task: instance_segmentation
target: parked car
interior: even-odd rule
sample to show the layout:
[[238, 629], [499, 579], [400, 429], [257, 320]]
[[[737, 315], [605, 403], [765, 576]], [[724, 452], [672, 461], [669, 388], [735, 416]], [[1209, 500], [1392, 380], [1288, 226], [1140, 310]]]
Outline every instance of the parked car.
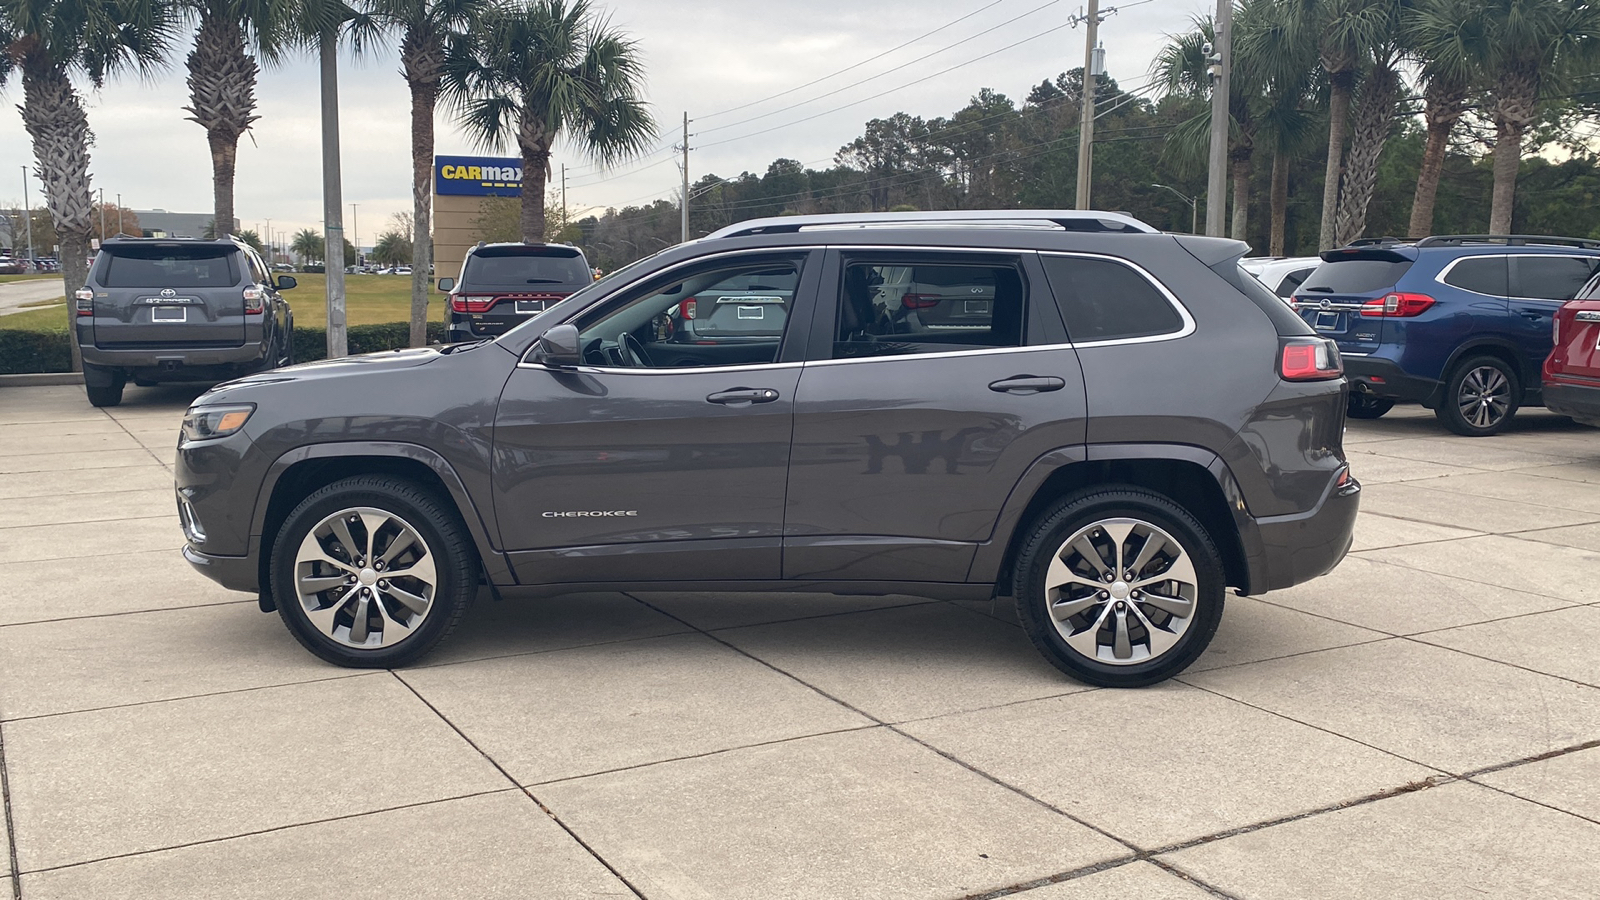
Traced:
[[[703, 365], [712, 359], [735, 363], [750, 355], [757, 357], [770, 352], [769, 344], [782, 338], [797, 279], [795, 269], [787, 266], [764, 271], [754, 270], [721, 275], [715, 282], [687, 281], [678, 287], [685, 296], [658, 317], [656, 342], [652, 348], [660, 365]], [[752, 349], [736, 346], [751, 343], [761, 345]]]
[[[1219, 624], [1227, 586], [1249, 595], [1304, 582], [1333, 568], [1349, 549], [1360, 493], [1341, 446], [1347, 390], [1337, 349], [1238, 267], [1245, 243], [1161, 232], [1121, 214], [1074, 211], [982, 211], [787, 217], [743, 222], [630, 265], [492, 340], [330, 360], [216, 386], [187, 410], [175, 470], [187, 559], [229, 589], [255, 592], [310, 652], [342, 666], [398, 666], [417, 660], [456, 626], [482, 582], [505, 598], [604, 590], [806, 590], [980, 599], [1014, 595], [1023, 627], [1047, 659], [1074, 677], [1109, 687], [1151, 684], [1183, 670], [1203, 651]], [[711, 356], [688, 366], [662, 347], [658, 317], [706, 285], [783, 271], [796, 284], [782, 334], [735, 345], [748, 355], [735, 365]], [[869, 276], [899, 266], [980, 270], [995, 287], [988, 328], [892, 332]], [[527, 255], [474, 255], [510, 267]]]
[[25, 274], [28, 270], [26, 260], [19, 259], [8, 256], [0, 256], [0, 274]]
[[1600, 427], [1600, 276], [1596, 276], [1580, 291], [1575, 299], [1564, 304], [1555, 315], [1553, 329], [1553, 350], [1543, 366], [1544, 398], [1547, 407], [1558, 414], [1566, 415], [1583, 424]]
[[1323, 261], [1320, 257], [1259, 257], [1242, 259], [1241, 266], [1277, 295], [1287, 301], [1291, 299], [1294, 292]]
[[1309, 325], [1338, 342], [1352, 386], [1349, 414], [1357, 418], [1378, 418], [1399, 402], [1419, 402], [1433, 410], [1441, 424], [1459, 435], [1486, 436], [1503, 430], [1522, 405], [1542, 406], [1541, 369], [1551, 351], [1552, 316], [1600, 268], [1600, 241], [1555, 237], [1508, 235], [1433, 236], [1413, 242], [1377, 239], [1322, 253], [1323, 262], [1294, 294], [1294, 305]]
[[391, 274], [408, 276], [412, 274], [412, 268], [409, 266], [398, 266], [391, 269]]
[[219, 381], [293, 363], [293, 314], [280, 292], [295, 287], [293, 276], [273, 275], [253, 247], [231, 238], [211, 241], [189, 239], [115, 238], [104, 241], [88, 272], [86, 284], [74, 294], [75, 334], [82, 351], [84, 381], [90, 403], [101, 408], [119, 404], [127, 380], [143, 385], [177, 381]]
[[481, 243], [468, 251], [459, 279], [438, 278], [438, 290], [449, 294], [447, 309], [447, 341], [471, 341], [498, 336], [593, 282], [581, 250], [565, 244]]

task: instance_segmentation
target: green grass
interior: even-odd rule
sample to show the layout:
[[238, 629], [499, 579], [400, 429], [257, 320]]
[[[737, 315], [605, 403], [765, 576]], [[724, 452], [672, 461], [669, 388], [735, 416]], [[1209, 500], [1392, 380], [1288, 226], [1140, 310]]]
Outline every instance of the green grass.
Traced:
[[[411, 278], [404, 276], [362, 274], [346, 276], [346, 309], [348, 325], [376, 324], [409, 321]], [[283, 293], [293, 310], [297, 326], [326, 327], [326, 275], [310, 273], [293, 273], [298, 286]], [[0, 317], [0, 329], [21, 330], [66, 330], [67, 316], [64, 307], [58, 305], [53, 308], [42, 308]], [[444, 322], [444, 294], [432, 289], [429, 296], [429, 319]], [[35, 276], [5, 276], [16, 279]]]
[[31, 273], [29, 274], [14, 274], [0, 275], [0, 283], [47, 279], [55, 279], [59, 280], [62, 276], [58, 273]]

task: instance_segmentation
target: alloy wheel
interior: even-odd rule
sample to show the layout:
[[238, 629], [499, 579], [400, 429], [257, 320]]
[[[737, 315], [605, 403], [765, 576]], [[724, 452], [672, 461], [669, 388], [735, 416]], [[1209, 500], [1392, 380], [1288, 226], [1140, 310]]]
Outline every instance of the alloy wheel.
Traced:
[[298, 600], [311, 623], [320, 633], [347, 647], [366, 650], [392, 646], [414, 633], [432, 610], [439, 580], [432, 552], [417, 528], [390, 511], [367, 507], [343, 509], [322, 519], [304, 538], [295, 558], [294, 586]]
[[1133, 665], [1160, 657], [1175, 647], [1194, 621], [1199, 590], [1195, 567], [1188, 553], [1174, 537], [1149, 522], [1131, 518], [1111, 518], [1090, 523], [1063, 542], [1050, 561], [1045, 578], [1047, 608], [1055, 628], [1065, 643], [1080, 655], [1109, 665]]
[[1499, 423], [1506, 415], [1510, 408], [1511, 396], [1511, 384], [1504, 374], [1495, 366], [1485, 365], [1470, 370], [1462, 379], [1458, 393], [1457, 402], [1462, 418], [1476, 428], [1490, 428]]

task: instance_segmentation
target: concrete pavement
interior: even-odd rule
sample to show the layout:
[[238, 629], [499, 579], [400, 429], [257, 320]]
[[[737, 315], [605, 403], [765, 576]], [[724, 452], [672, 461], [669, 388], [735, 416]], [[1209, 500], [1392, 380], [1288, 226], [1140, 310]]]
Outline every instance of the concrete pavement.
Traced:
[[0, 283], [0, 316], [25, 311], [34, 305], [54, 300], [63, 303], [65, 299], [63, 281], [58, 277], [53, 278]]
[[0, 825], [0, 881], [22, 898], [364, 897], [925, 898], [1102, 898], [1593, 897], [1600, 871], [1600, 433], [1532, 410], [1505, 436], [1475, 440], [1450, 436], [1414, 407], [1351, 426], [1346, 447], [1365, 490], [1355, 553], [1327, 578], [1257, 598], [1232, 598], [1213, 647], [1181, 678], [1141, 692], [1088, 689], [1042, 663], [1006, 608], [913, 598], [605, 593], [499, 605], [482, 597], [459, 632], [419, 666], [387, 673], [335, 669], [310, 656], [247, 596], [221, 590], [182, 563], [169, 483], [177, 420], [195, 389], [129, 387], [123, 407], [93, 410], [78, 386], [0, 389], [0, 763], [6, 806]]

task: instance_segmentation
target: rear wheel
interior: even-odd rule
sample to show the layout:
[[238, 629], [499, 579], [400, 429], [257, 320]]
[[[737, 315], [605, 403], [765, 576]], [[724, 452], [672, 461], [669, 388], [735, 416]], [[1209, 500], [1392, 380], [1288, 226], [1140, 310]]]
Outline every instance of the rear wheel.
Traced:
[[271, 551], [271, 585], [277, 608], [290, 632], [311, 652], [329, 662], [348, 667], [385, 667], [406, 665], [429, 651], [457, 625], [478, 588], [476, 556], [471, 542], [453, 512], [411, 482], [387, 477], [364, 476], [341, 480], [310, 495], [288, 515], [276, 537]]
[[1018, 557], [1016, 590], [1019, 618], [1038, 649], [1054, 665], [1081, 681], [1107, 687], [1139, 687], [1165, 680], [1189, 666], [1208, 645], [1221, 620], [1226, 580], [1219, 551], [1194, 516], [1164, 497], [1135, 487], [1086, 490], [1061, 500], [1037, 522]]
[[87, 397], [92, 406], [104, 408], [117, 406], [121, 402], [126, 376], [121, 372], [90, 364], [84, 364], [83, 368]]
[[1462, 361], [1452, 371], [1435, 412], [1440, 422], [1452, 432], [1466, 436], [1487, 436], [1501, 432], [1515, 415], [1520, 403], [1521, 386], [1518, 376], [1510, 365], [1500, 358], [1491, 356], [1477, 356]]
[[1382, 399], [1359, 393], [1352, 392], [1347, 403], [1347, 413], [1349, 418], [1358, 419], [1376, 419], [1382, 417], [1394, 407], [1395, 401], [1391, 399]]

